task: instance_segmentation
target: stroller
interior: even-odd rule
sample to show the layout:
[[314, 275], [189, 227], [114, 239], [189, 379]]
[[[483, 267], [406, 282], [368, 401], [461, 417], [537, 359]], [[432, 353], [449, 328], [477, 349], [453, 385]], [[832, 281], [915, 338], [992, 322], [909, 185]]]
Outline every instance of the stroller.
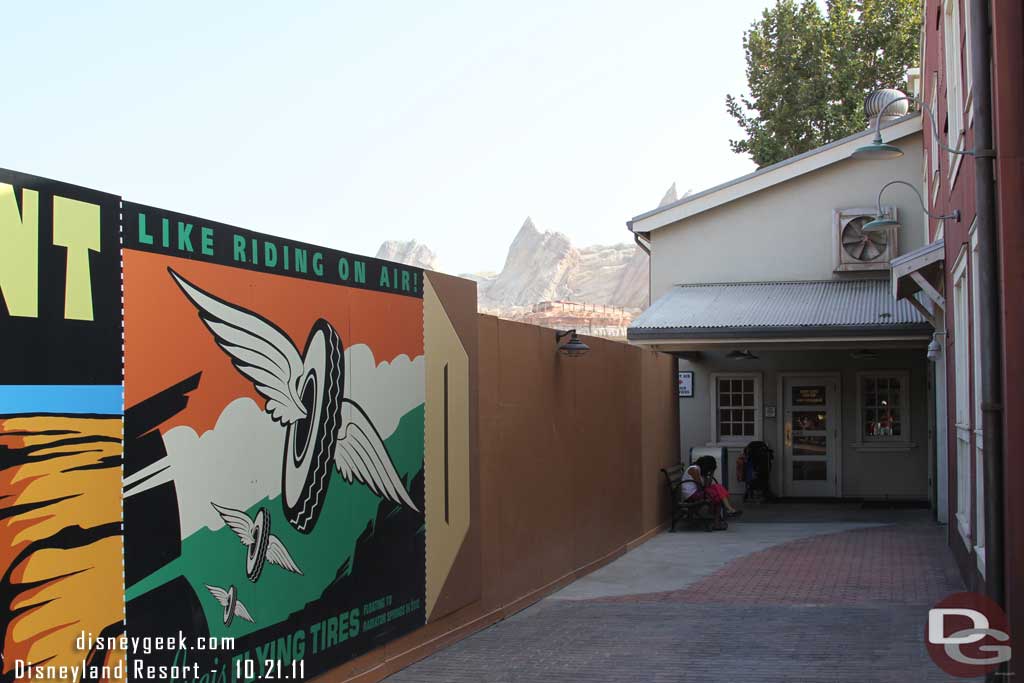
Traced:
[[744, 501], [774, 500], [775, 496], [770, 489], [770, 475], [774, 458], [774, 452], [764, 441], [752, 441], [744, 448], [742, 456], [744, 460], [744, 478], [746, 485], [744, 496]]

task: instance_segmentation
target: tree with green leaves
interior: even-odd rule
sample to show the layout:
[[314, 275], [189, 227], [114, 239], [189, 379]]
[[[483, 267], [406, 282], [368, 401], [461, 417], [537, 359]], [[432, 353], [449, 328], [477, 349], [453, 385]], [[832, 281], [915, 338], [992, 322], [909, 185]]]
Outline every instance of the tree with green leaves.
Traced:
[[749, 96], [726, 96], [727, 111], [746, 132], [746, 139], [729, 141], [733, 152], [747, 154], [762, 168], [867, 128], [862, 108], [865, 97], [876, 89], [890, 87], [905, 89], [906, 70], [919, 64], [919, 39], [922, 21], [920, 0], [827, 0], [824, 14], [816, 0], [779, 0], [743, 35]]

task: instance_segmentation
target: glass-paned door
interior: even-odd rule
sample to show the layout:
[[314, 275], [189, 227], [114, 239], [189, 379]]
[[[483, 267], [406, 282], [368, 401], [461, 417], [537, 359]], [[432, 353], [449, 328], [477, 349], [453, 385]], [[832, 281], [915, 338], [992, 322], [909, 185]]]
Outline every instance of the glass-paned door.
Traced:
[[796, 497], [830, 497], [838, 495], [836, 484], [836, 460], [835, 456], [838, 413], [835, 407], [836, 381], [830, 378], [800, 377], [789, 377], [784, 380], [784, 449], [783, 458], [785, 495]]

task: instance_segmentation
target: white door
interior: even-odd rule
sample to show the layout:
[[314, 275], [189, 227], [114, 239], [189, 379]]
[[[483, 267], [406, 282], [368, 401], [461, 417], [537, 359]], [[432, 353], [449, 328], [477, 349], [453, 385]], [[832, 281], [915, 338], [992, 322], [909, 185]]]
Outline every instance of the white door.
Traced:
[[783, 458], [785, 495], [795, 497], [833, 497], [838, 495], [837, 484], [837, 460], [836, 455], [839, 414], [836, 405], [837, 381], [832, 377], [789, 377], [784, 380], [784, 449]]

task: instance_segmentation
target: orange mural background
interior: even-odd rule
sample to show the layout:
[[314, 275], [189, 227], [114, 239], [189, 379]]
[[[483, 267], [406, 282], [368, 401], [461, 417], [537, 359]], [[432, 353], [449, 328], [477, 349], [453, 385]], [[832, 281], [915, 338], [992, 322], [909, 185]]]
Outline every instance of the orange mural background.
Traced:
[[[121, 482], [122, 424], [121, 417], [23, 416], [0, 419], [0, 450], [13, 465], [0, 471], [0, 589], [10, 597], [7, 628], [1, 630], [3, 659], [0, 670], [12, 678], [15, 660], [58, 666], [79, 666], [91, 653], [77, 648], [76, 640], [80, 633], [118, 635], [124, 614], [123, 549], [119, 526], [122, 518], [120, 491]], [[102, 655], [98, 664], [111, 666], [124, 661], [125, 653], [118, 650]], [[67, 529], [79, 529], [60, 544], [50, 543]]]
[[265, 317], [284, 331], [302, 353], [310, 330], [317, 319], [324, 318], [334, 326], [346, 347], [364, 343], [372, 349], [376, 363], [389, 362], [402, 354], [414, 358], [423, 354], [422, 299], [395, 294], [359, 289], [128, 249], [124, 250], [125, 400], [126, 409], [162, 390], [202, 370], [199, 389], [191, 394], [187, 408], [160, 426], [163, 432], [177, 425], [188, 425], [200, 433], [213, 428], [224, 407], [238, 397], [250, 397], [262, 407], [266, 402], [255, 390], [252, 383], [238, 372], [201, 321], [196, 310], [168, 274], [168, 266], [202, 290]]

